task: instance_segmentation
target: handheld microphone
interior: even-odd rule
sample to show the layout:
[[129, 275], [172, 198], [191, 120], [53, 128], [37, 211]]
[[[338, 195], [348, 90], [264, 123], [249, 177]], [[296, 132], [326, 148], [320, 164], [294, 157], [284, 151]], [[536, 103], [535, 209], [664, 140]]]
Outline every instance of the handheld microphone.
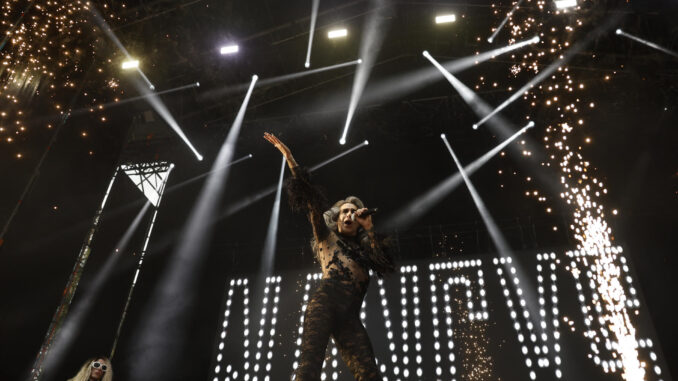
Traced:
[[[361, 217], [366, 217], [375, 214], [378, 210], [378, 208], [370, 208], [361, 215]], [[355, 221], [357, 216], [356, 217], [356, 213], [352, 213], [351, 217], [352, 221]]]

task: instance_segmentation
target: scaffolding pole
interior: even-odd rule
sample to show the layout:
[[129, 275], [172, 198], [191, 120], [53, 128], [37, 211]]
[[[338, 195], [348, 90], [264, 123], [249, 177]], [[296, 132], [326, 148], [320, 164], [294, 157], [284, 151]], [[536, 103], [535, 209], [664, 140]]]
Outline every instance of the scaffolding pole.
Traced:
[[135, 288], [141, 269], [150, 239], [162, 198], [169, 175], [174, 165], [170, 165], [168, 174], [159, 191], [159, 198], [157, 204], [154, 208], [154, 212], [148, 227], [144, 243], [133, 279], [129, 289], [127, 298], [116, 333], [109, 358], [112, 360], [114, 356], [122, 329], [125, 321]]
[[61, 301], [54, 314], [35, 361], [31, 370], [29, 380], [39, 380], [43, 373], [43, 365], [56, 336], [64, 321], [74, 296], [91, 251], [91, 244], [100, 222], [103, 211], [118, 173], [118, 167], [116, 167], [102, 202], [99, 208], [96, 212], [91, 226], [82, 245], [76, 261], [65, 288], [63, 292]]

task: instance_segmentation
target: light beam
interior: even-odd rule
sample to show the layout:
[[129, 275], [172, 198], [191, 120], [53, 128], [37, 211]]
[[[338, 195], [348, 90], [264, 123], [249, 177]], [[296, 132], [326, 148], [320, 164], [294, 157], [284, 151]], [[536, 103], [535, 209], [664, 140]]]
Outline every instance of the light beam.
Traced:
[[[262, 79], [258, 81], [260, 87], [262, 86], [274, 84], [295, 79], [322, 72], [360, 64], [363, 61], [360, 59], [337, 64], [315, 69], [298, 72], [270, 78]], [[216, 97], [238, 92], [246, 90], [249, 86], [249, 84], [240, 84], [238, 85], [225, 87], [207, 92], [198, 97], [201, 99]]]
[[[153, 108], [184, 142], [194, 154], [198, 160], [202, 160], [203, 156], [199, 153], [186, 136], [176, 121], [167, 108], [157, 95], [153, 91], [155, 87], [138, 67], [137, 70], [146, 83], [143, 87], [139, 81], [131, 81], [141, 94], [146, 97], [149, 103]], [[129, 53], [106, 22], [93, 5], [89, 7], [96, 22], [105, 33], [119, 48], [128, 60], [133, 60]]]
[[[423, 88], [439, 80], [437, 69], [426, 67], [376, 82], [366, 89], [363, 96], [364, 102], [383, 102], [402, 97], [402, 96]], [[528, 45], [530, 41], [535, 41], [535, 37], [518, 43], [495, 49], [475, 55], [465, 57], [449, 61], [442, 65], [451, 73], [458, 72], [498, 56]], [[326, 101], [325, 105], [319, 107], [323, 110], [333, 107], [342, 100], [337, 96]]]
[[62, 362], [79, 333], [85, 319], [89, 314], [103, 287], [113, 273], [113, 270], [118, 260], [127, 247], [133, 235], [136, 231], [143, 217], [151, 205], [150, 202], [147, 201], [115, 245], [115, 249], [109, 254], [104, 264], [98, 272], [91, 285], [83, 292], [80, 300], [70, 312], [63, 325], [60, 329], [45, 361], [44, 368], [44, 379], [48, 380], [52, 378], [53, 374], [51, 374]]
[[309, 39], [306, 58], [305, 65], [306, 69], [310, 67], [310, 59], [313, 40], [318, 11], [319, 0], [313, 0], [312, 4], [311, 21], [309, 33]]
[[249, 101], [258, 77], [254, 75], [247, 93], [213, 165], [213, 172], [206, 181], [184, 227], [181, 237], [165, 272], [158, 283], [144, 314], [145, 319], [139, 324], [138, 339], [133, 350], [136, 354], [131, 357], [139, 360], [130, 364], [133, 372], [139, 378], [155, 378], [160, 379], [170, 377], [170, 369], [162, 366], [168, 362], [178, 361], [178, 355], [188, 333], [186, 325], [188, 314], [193, 302], [198, 280], [208, 252], [207, 247], [212, 231], [215, 211], [225, 188], [230, 170], [227, 163], [231, 162]]
[[543, 70], [531, 80], [518, 90], [505, 101], [475, 124], [472, 126], [475, 130], [520, 97], [531, 88], [550, 76], [554, 72], [565, 65], [591, 41], [603, 33], [615, 24], [620, 17], [619, 15], [609, 18], [606, 22], [588, 34], [584, 40], [575, 45], [563, 54], [554, 62]]
[[675, 57], [678, 57], [678, 53], [658, 45], [654, 43], [649, 41], [627, 33], [621, 29], [617, 29], [616, 32], [617, 35], [620, 35], [643, 44], [652, 48], [658, 50]]
[[[444, 134], [441, 137], [453, 159], [463, 180], [467, 187], [492, 240], [500, 256], [506, 260], [505, 262], [514, 263], [520, 274], [513, 274], [514, 279], [527, 279], [518, 262], [514, 260], [510, 247], [488, 210], [486, 206], [468, 176]], [[516, 281], [514, 285], [519, 295], [522, 293], [527, 306], [523, 306], [524, 317], [529, 320], [529, 314], [537, 319], [538, 315], [537, 299], [529, 286], [522, 287], [523, 292]], [[544, 327], [541, 327], [542, 333], [544, 332]]]
[[274, 264], [274, 254], [277, 241], [277, 236], [279, 220], [280, 206], [284, 175], [286, 163], [285, 157], [283, 157], [280, 172], [275, 199], [271, 214], [266, 238], [265, 240], [260, 271], [259, 276], [263, 278], [271, 276]]
[[343, 146], [346, 142], [347, 134], [359, 101], [361, 97], [366, 84], [381, 47], [385, 34], [384, 12], [385, 8], [385, 0], [373, 0], [377, 10], [368, 16], [361, 39], [360, 52], [360, 56], [364, 61], [359, 65], [354, 78], [347, 117], [345, 123], [343, 132], [339, 142]]
[[[275, 186], [270, 186], [257, 192], [252, 195], [248, 196], [229, 206], [223, 214], [218, 218], [226, 218], [242, 210], [269, 195], [275, 191]], [[338, 154], [310, 168], [309, 171], [313, 172], [356, 150], [369, 144], [366, 139], [364, 142]]]
[[[390, 230], [404, 228], [413, 223], [429, 211], [461, 184], [462, 178], [460, 172], [450, 176], [425, 193], [421, 195], [400, 210], [392, 217], [388, 218], [384, 225], [385, 230]], [[527, 125], [468, 165], [464, 169], [469, 176], [473, 174], [519, 136], [535, 125], [534, 122], [529, 122]]]

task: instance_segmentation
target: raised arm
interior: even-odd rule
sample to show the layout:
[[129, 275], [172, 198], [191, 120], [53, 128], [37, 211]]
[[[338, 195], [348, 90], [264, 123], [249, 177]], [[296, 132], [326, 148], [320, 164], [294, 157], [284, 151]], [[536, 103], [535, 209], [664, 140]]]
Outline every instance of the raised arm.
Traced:
[[295, 210], [305, 212], [312, 226], [314, 237], [318, 243], [326, 238], [329, 231], [325, 224], [322, 216], [324, 203], [324, 196], [319, 190], [310, 183], [307, 172], [299, 166], [288, 147], [279, 139], [274, 135], [266, 132], [263, 137], [277, 148], [284, 156], [292, 173], [293, 177], [287, 184], [287, 189], [290, 199], [290, 203]]
[[290, 169], [294, 177], [297, 177], [298, 173], [298, 164], [294, 158], [289, 148], [281, 141], [274, 135], [267, 132], [264, 133], [264, 138], [277, 148], [281, 152], [285, 158]]

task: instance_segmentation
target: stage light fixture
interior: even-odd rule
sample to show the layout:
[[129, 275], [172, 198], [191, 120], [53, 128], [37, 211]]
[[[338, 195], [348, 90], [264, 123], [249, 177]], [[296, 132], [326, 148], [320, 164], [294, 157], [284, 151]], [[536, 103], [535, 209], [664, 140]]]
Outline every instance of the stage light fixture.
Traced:
[[555, 0], [555, 5], [557, 9], [565, 9], [577, 6], [577, 1], [575, 0]]
[[454, 14], [446, 14], [444, 15], [439, 15], [435, 17], [435, 23], [438, 24], [451, 23], [456, 21], [456, 15]]
[[139, 68], [139, 61], [137, 60], [127, 60], [129, 61], [124, 61], [122, 64], [122, 68], [123, 70], [127, 70]]
[[348, 36], [347, 35], [347, 29], [337, 29], [333, 30], [330, 30], [328, 33], [328, 38], [331, 39], [339, 38]]
[[239, 52], [239, 46], [234, 44], [235, 45], [230, 45], [222, 46], [220, 49], [220, 54], [225, 55], [235, 54], [235, 53]]

